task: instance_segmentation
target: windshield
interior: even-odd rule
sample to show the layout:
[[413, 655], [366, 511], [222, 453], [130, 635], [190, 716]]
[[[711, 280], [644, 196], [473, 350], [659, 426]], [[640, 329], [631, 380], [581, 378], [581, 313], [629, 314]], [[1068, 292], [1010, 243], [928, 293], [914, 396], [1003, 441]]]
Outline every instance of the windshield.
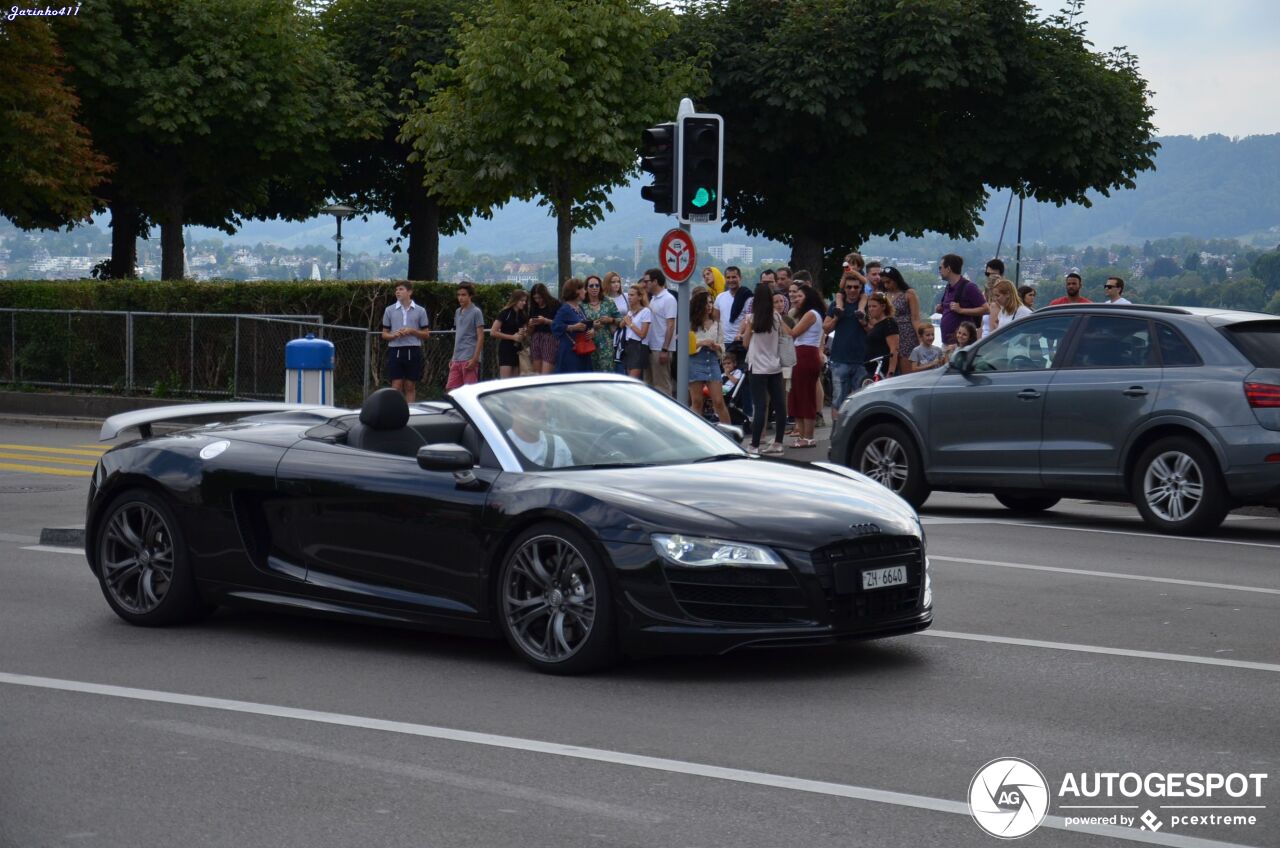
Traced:
[[526, 470], [688, 463], [722, 455], [746, 456], [739, 447], [694, 413], [638, 382], [585, 382], [528, 386], [483, 394], [479, 401], [496, 423]]

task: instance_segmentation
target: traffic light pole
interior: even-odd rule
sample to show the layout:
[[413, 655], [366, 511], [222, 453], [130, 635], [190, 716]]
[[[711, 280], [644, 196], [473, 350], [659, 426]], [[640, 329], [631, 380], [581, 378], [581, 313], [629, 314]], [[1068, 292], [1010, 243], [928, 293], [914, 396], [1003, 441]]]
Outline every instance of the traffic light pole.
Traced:
[[[677, 366], [675, 383], [676, 401], [682, 403], [688, 403], [690, 398], [689, 389], [689, 350], [688, 337], [691, 329], [690, 298], [691, 281], [687, 280], [678, 286], [677, 299], [678, 309], [676, 327], [677, 345], [675, 353]], [[685, 223], [680, 225], [680, 229], [687, 234], [691, 234], [691, 226]], [[701, 409], [694, 409], [695, 413], [701, 414]]]

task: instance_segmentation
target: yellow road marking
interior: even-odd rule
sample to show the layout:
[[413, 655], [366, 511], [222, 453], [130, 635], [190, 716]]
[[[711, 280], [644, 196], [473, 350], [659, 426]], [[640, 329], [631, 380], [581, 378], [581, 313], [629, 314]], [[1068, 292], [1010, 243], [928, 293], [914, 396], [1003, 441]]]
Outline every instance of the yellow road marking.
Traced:
[[99, 457], [109, 449], [93, 450], [62, 448], [17, 444], [0, 444], [0, 450], [18, 450], [26, 452], [61, 454], [80, 456]]
[[97, 453], [104, 453], [112, 448], [112, 445], [108, 445], [104, 446], [100, 444], [80, 444], [74, 445], [71, 447], [90, 449]]
[[14, 452], [0, 451], [0, 459], [14, 459], [35, 462], [85, 466], [91, 468], [96, 465], [96, 460], [84, 458], [37, 456], [30, 455], [20, 452]]
[[29, 472], [61, 476], [81, 477], [90, 476], [91, 471], [87, 469], [82, 471], [60, 468], [56, 468], [22, 464], [0, 462], [0, 470], [24, 471]]

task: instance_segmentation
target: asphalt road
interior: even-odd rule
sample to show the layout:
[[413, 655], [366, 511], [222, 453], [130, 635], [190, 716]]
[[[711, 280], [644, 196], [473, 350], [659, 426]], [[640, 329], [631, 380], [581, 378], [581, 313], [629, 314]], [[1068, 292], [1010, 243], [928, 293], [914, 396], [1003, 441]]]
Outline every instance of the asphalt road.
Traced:
[[[1034, 520], [1016, 519], [985, 496], [936, 495], [923, 510], [934, 574], [936, 625], [923, 635], [832, 648], [646, 660], [586, 679], [555, 679], [531, 672], [500, 643], [228, 610], [197, 626], [153, 631], [130, 627], [110, 613], [81, 555], [35, 545], [41, 527], [81, 524], [87, 475], [50, 473], [88, 465], [45, 460], [93, 457], [94, 432], [0, 425], [0, 462], [0, 846], [769, 846], [993, 846], [964, 803], [975, 771], [996, 757], [1020, 756], [1040, 768], [1055, 791], [1066, 772], [1266, 772], [1261, 799], [1125, 800], [1127, 816], [1154, 810], [1161, 827], [1089, 833], [1063, 826], [1067, 800], [1055, 796], [1047, 823], [1027, 839], [1033, 845], [1280, 845], [1276, 782], [1280, 777], [1280, 515], [1234, 515], [1213, 537], [1191, 540], [1150, 535], [1132, 507], [1071, 501]], [[1257, 825], [1177, 827], [1161, 804], [1254, 804]]]

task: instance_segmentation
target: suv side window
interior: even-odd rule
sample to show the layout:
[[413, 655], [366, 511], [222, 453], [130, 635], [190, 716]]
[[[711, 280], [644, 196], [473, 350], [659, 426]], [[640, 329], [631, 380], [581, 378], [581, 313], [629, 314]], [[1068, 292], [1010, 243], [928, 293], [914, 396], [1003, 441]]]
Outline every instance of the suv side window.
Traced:
[[1077, 341], [1067, 367], [1090, 368], [1152, 367], [1157, 365], [1148, 320], [1126, 317], [1090, 316]]
[[1048, 369], [1052, 366], [1061, 342], [1066, 336], [1075, 319], [1071, 314], [1040, 318], [1024, 318], [1015, 325], [1016, 329], [1011, 329], [988, 341], [984, 340], [975, 348], [972, 370], [976, 372], [1010, 372]]
[[1201, 361], [1196, 352], [1181, 334], [1169, 326], [1162, 323], [1156, 323], [1156, 337], [1159, 345], [1162, 363], [1166, 367], [1195, 366], [1201, 365]]

